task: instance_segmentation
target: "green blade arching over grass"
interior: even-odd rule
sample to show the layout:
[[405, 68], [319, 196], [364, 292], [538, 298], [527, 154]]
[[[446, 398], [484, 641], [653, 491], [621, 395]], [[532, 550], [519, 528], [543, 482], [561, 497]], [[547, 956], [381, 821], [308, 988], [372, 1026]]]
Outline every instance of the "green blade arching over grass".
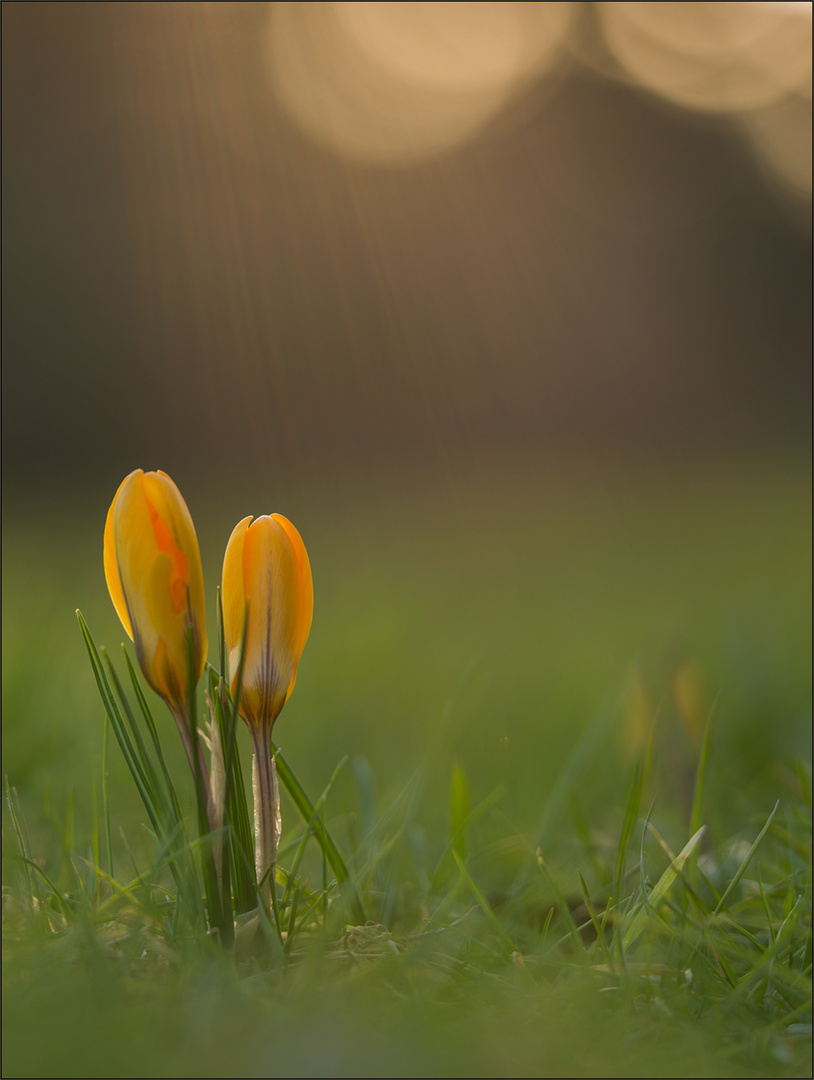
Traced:
[[466, 867], [457, 851], [453, 849], [453, 854], [459, 870], [464, 880], [469, 887], [482, 911], [504, 945], [510, 957], [519, 952], [514, 943], [503, 928], [497, 915]]
[[295, 877], [305, 850], [308, 839], [313, 834], [318, 818], [324, 829], [324, 822], [322, 815], [327, 798], [340, 772], [347, 760], [347, 755], [338, 764], [327, 786], [316, 802], [314, 812], [305, 829], [297, 849], [293, 863], [288, 871], [285, 891], [282, 902], [283, 907], [288, 900], [292, 887], [296, 887]]
[[713, 914], [719, 914], [728, 898], [743, 876], [757, 848], [768, 831], [780, 805], [780, 801], [778, 800], [759, 834], [751, 846], [741, 865], [724, 892]]
[[706, 827], [702, 826], [691, 838], [665, 871], [649, 895], [643, 898], [642, 905], [634, 917], [623, 938], [623, 942], [625, 949], [629, 948], [640, 935], [654, 914], [654, 910], [661, 902], [681, 871], [684, 865], [702, 838]]
[[301, 816], [306, 823], [314, 821], [313, 832], [323, 851], [340, 885], [346, 891], [352, 906], [354, 916], [362, 925], [366, 918], [363, 904], [338, 847], [319, 817], [315, 815], [315, 806], [283, 756], [272, 742], [278, 777], [284, 785]]

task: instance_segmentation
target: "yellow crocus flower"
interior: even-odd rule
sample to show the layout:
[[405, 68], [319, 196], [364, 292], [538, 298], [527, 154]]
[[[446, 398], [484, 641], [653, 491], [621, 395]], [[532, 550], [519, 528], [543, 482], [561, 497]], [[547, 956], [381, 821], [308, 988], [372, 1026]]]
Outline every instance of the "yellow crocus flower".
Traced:
[[280, 831], [279, 795], [271, 739], [272, 726], [294, 688], [298, 664], [310, 630], [313, 611], [313, 583], [308, 555], [296, 528], [281, 514], [245, 518], [235, 528], [228, 543], [223, 563], [222, 588], [224, 634], [228, 655], [230, 692], [236, 694], [242, 647], [246, 647], [238, 708], [250, 731], [253, 744], [253, 786], [255, 811], [256, 869], [258, 883], [265, 880], [264, 891], [268, 898], [270, 887], [269, 870], [275, 864]]
[[104, 535], [104, 570], [111, 598], [125, 630], [134, 642], [138, 662], [149, 685], [166, 701], [185, 737], [188, 689], [188, 639], [191, 632], [196, 684], [202, 673], [207, 651], [203, 576], [197, 536], [187, 505], [171, 478], [161, 471], [146, 473], [139, 468], [128, 475], [120, 485], [108, 512]]
[[248, 618], [245, 647], [246, 652], [238, 709], [251, 730], [270, 729], [294, 687], [298, 664], [310, 630], [313, 611], [313, 583], [308, 555], [297, 529], [281, 514], [256, 518], [247, 517], [236, 526], [228, 543], [223, 564], [222, 591], [225, 639], [227, 648], [231, 691], [235, 692], [247, 608]]

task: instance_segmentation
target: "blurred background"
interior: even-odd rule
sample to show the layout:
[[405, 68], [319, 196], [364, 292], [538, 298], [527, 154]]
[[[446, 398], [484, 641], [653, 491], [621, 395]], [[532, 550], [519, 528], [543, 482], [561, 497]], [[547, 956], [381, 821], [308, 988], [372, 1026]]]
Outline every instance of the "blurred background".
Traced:
[[4, 277], [4, 457], [7, 483], [99, 473], [111, 485], [138, 463], [227, 471], [300, 483], [329, 469], [418, 460], [435, 470], [450, 454], [487, 459], [503, 447], [533, 455], [621, 445], [630, 449], [790, 443], [807, 437], [809, 406], [811, 4], [501, 3], [7, 4], [3, 5]]
[[780, 755], [806, 752], [810, 697], [811, 3], [15, 3], [3, 3], [3, 269], [4, 685], [6, 770], [41, 802], [50, 783], [59, 796], [100, 757], [101, 719], [72, 612], [81, 606], [101, 643], [121, 640], [100, 570], [103, 517], [120, 480], [135, 467], [167, 470], [185, 494], [198, 527], [212, 597], [230, 528], [242, 515], [281, 511], [295, 520], [312, 555], [317, 601], [313, 633], [279, 734], [290, 756], [321, 781], [344, 752], [366, 756], [387, 781], [420, 761], [443, 728], [443, 765], [462, 754], [483, 792], [499, 772], [519, 815], [533, 820], [575, 740], [610, 694], [621, 717], [620, 755], [639, 743], [665, 694], [676, 719], [674, 783], [683, 791], [710, 704], [720, 688], [750, 776]]

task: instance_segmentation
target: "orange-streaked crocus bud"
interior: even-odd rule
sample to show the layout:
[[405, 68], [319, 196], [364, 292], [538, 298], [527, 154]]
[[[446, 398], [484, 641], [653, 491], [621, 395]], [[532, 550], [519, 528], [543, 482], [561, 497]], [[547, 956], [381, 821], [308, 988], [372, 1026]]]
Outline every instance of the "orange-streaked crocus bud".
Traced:
[[281, 825], [277, 779], [271, 741], [272, 726], [294, 688], [298, 664], [309, 633], [313, 614], [313, 584], [308, 556], [298, 531], [285, 517], [278, 514], [244, 519], [235, 527], [228, 543], [223, 563], [222, 588], [224, 635], [228, 654], [229, 684], [233, 696], [236, 692], [245, 630], [245, 655], [238, 708], [249, 728], [254, 748], [253, 769], [257, 881], [265, 881], [263, 888], [267, 898], [270, 890], [269, 871], [275, 864]]
[[104, 537], [104, 568], [110, 595], [124, 628], [134, 642], [138, 662], [149, 685], [167, 702], [184, 736], [182, 723], [187, 711], [188, 679], [188, 638], [191, 631], [196, 684], [203, 670], [207, 651], [202, 565], [196, 533], [187, 505], [173, 481], [163, 472], [148, 472], [138, 469], [127, 476], [120, 486], [107, 514]]
[[247, 609], [246, 653], [240, 692], [239, 711], [251, 730], [270, 729], [294, 687], [298, 664], [310, 630], [313, 611], [313, 586], [309, 559], [298, 531], [284, 516], [275, 514], [254, 519], [247, 517], [236, 526], [228, 543], [223, 564], [222, 591], [225, 642], [227, 647], [231, 691], [235, 693]]

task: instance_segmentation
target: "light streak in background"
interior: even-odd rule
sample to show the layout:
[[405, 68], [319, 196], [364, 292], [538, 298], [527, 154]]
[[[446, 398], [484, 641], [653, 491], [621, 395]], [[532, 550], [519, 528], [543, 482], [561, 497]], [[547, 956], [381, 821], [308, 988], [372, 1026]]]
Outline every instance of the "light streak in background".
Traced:
[[[114, 28], [117, 138], [133, 267], [128, 288], [135, 310], [140, 384], [158, 388], [139, 423], [157, 442], [154, 461], [183, 455], [250, 468], [275, 485], [325, 461], [420, 460], [423, 454], [453, 457], [471, 447], [590, 441], [606, 432], [644, 430], [661, 409], [665, 431], [695, 391], [715, 401], [714, 379], [728, 377], [741, 346], [741, 310], [756, 310], [752, 292], [709, 314], [720, 298], [719, 273], [730, 265], [701, 238], [729, 196], [688, 139], [674, 132], [651, 100], [629, 126], [618, 103], [643, 97], [590, 74], [550, 98], [531, 92], [520, 123], [456, 155], [452, 146], [430, 158], [424, 142], [418, 158], [361, 160], [300, 134], [270, 93], [264, 54], [278, 9], [254, 4], [171, 4], [104, 7]], [[433, 96], [463, 74], [451, 61], [451, 75], [431, 67], [422, 91]], [[510, 67], [512, 37], [507, 31], [500, 57], [483, 64], [495, 84]], [[583, 28], [573, 18], [559, 46], [564, 53]], [[738, 121], [706, 121], [700, 123], [726, 135]], [[570, 11], [590, 20], [593, 8], [576, 4]], [[405, 48], [401, 68], [421, 65]], [[797, 348], [790, 336], [772, 348]]]
[[569, 30], [576, 5], [569, 3], [502, 3], [279, 3], [272, 5], [268, 33], [268, 72], [274, 91], [296, 123], [311, 136], [349, 158], [370, 162], [404, 164], [445, 153], [473, 137], [506, 106], [518, 91], [550, 70], [563, 55], [561, 47]]

